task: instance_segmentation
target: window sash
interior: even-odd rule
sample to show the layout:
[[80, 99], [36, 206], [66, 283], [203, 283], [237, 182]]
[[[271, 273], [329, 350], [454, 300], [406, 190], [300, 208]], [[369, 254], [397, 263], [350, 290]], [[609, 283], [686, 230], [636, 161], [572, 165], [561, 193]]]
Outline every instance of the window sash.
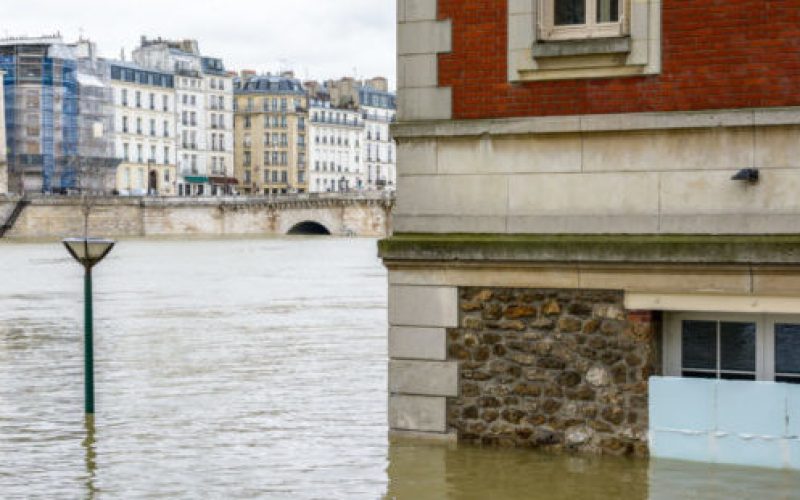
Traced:
[[[668, 313], [665, 318], [665, 330], [663, 350], [664, 375], [680, 377], [686, 372], [693, 374], [707, 373], [718, 378], [725, 378], [725, 374], [746, 376], [755, 374], [755, 380], [768, 381], [800, 383], [800, 373], [788, 373], [776, 372], [775, 360], [775, 332], [776, 324], [800, 324], [800, 315], [776, 314], [697, 313]], [[682, 361], [682, 331], [683, 321], [717, 321], [719, 330], [721, 323], [756, 323], [756, 372], [721, 369], [719, 354], [716, 369], [684, 368]], [[717, 351], [721, 348], [718, 342]]]
[[538, 30], [540, 39], [553, 41], [594, 38], [617, 37], [628, 34], [630, 0], [619, 0], [619, 20], [613, 22], [597, 23], [597, 0], [586, 0], [586, 23], [578, 25], [568, 25], [556, 26], [555, 21], [555, 0], [538, 0], [538, 4], [540, 13]]

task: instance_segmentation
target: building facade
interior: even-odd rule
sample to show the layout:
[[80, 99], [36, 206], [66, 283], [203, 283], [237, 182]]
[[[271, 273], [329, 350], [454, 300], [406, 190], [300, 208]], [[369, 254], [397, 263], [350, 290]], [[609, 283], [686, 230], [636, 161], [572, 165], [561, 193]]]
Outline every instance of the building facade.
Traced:
[[752, 2], [698, 2], [543, 0], [488, 2], [477, 0], [398, 0], [399, 119], [392, 131], [398, 142], [398, 198], [393, 222], [395, 234], [380, 244], [389, 277], [390, 365], [390, 425], [394, 433], [497, 445], [564, 449], [788, 468], [800, 468], [797, 433], [800, 363], [800, 211], [794, 195], [800, 181], [797, 137], [800, 130], [800, 53], [790, 47], [800, 20], [800, 1], [781, 2], [755, 16], [741, 16]]
[[75, 44], [65, 44], [60, 37], [4, 39], [0, 41], [0, 70], [4, 72], [4, 89], [6, 140], [8, 155], [8, 189], [13, 193], [36, 192], [52, 193], [81, 192], [109, 192], [113, 190], [117, 161], [114, 156], [112, 131], [113, 109], [111, 89], [90, 42], [82, 41]]
[[[5, 119], [5, 100], [0, 98], [0, 195], [5, 195], [8, 191], [8, 176], [6, 154]], [[0, 96], [4, 96], [3, 87], [3, 72], [0, 70]]]
[[116, 155], [121, 160], [116, 177], [116, 189], [119, 194], [136, 196], [151, 195], [172, 196], [177, 193], [175, 98], [175, 78], [173, 74], [144, 69], [133, 63], [117, 61], [108, 61], [108, 70], [114, 94], [114, 130]]
[[395, 143], [391, 136], [390, 125], [396, 121], [396, 100], [395, 95], [380, 87], [376, 88], [368, 84], [359, 89], [359, 105], [364, 123], [364, 136], [362, 156], [366, 166], [366, 185], [368, 190], [383, 190], [394, 191], [396, 184], [396, 160]]
[[309, 193], [335, 192], [362, 191], [366, 188], [366, 176], [363, 170], [362, 155], [362, 143], [364, 135], [364, 123], [359, 110], [352, 108], [332, 108], [330, 100], [317, 98], [310, 101], [308, 127]]
[[295, 79], [293, 73], [286, 73], [280, 76], [245, 74], [235, 82], [235, 171], [242, 194], [254, 194], [271, 195], [308, 192], [307, 143], [308, 98], [299, 80]]
[[233, 88], [232, 77], [227, 74], [221, 59], [202, 57], [196, 40], [175, 41], [160, 39], [149, 40], [143, 37], [140, 45], [133, 53], [133, 59], [139, 66], [175, 75], [176, 102], [175, 106], [178, 173], [177, 192], [178, 196], [202, 196], [228, 194], [235, 191], [235, 180], [233, 176], [233, 139], [232, 122]]

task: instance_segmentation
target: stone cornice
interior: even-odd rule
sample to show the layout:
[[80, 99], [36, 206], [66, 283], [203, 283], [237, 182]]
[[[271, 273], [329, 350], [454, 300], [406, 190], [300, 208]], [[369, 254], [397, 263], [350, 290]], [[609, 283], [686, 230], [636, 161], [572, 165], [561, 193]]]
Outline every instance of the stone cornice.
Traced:
[[500, 119], [452, 120], [400, 122], [392, 126], [392, 133], [395, 138], [400, 139], [431, 137], [465, 137], [487, 135], [507, 135], [577, 133], [676, 129], [695, 129], [725, 127], [742, 127], [792, 125], [800, 125], [800, 107], [783, 107], [779, 108], [754, 108], [727, 110], [664, 112], [532, 117]]
[[484, 234], [397, 234], [379, 242], [379, 256], [388, 262], [436, 261], [441, 262], [530, 262], [553, 263], [650, 264], [701, 264], [800, 265], [800, 235], [506, 235]]

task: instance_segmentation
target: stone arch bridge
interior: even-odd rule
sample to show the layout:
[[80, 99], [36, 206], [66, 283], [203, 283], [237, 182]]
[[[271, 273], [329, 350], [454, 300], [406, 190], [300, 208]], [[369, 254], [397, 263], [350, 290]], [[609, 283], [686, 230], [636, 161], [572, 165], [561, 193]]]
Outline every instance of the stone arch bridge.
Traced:
[[[103, 197], [90, 199], [90, 234], [94, 236], [128, 237], [199, 235], [255, 235], [328, 234], [339, 236], [383, 237], [391, 232], [391, 213], [395, 199], [389, 192], [363, 194], [307, 194], [270, 197], [174, 198], [142, 197]], [[58, 238], [83, 234], [83, 208], [86, 202], [77, 197], [53, 197], [37, 196], [24, 198], [0, 198], [0, 224], [7, 227], [5, 238]]]

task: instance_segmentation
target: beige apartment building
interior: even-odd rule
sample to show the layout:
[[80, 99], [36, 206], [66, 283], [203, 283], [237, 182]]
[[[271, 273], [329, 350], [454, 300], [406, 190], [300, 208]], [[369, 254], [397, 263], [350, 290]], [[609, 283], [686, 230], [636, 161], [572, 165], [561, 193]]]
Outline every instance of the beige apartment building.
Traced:
[[303, 193], [308, 191], [306, 130], [307, 126], [307, 97], [301, 84], [291, 72], [280, 75], [255, 75], [246, 73], [235, 81], [235, 175], [238, 180], [241, 194], [276, 194]]

